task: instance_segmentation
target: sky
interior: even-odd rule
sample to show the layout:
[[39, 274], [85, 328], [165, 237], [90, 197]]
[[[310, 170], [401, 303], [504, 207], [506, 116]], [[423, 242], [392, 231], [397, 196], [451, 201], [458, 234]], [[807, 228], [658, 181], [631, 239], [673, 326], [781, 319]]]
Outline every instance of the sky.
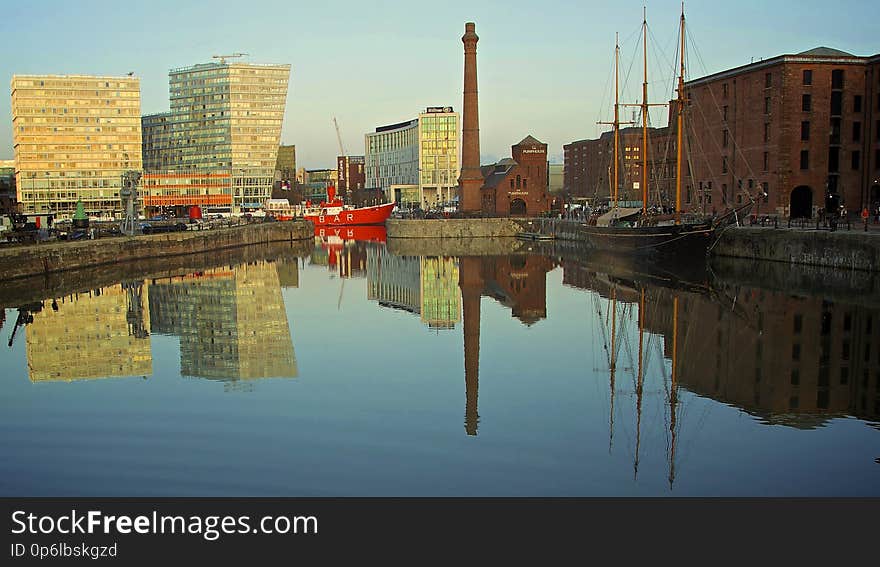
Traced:
[[[380, 126], [413, 119], [428, 106], [462, 107], [464, 22], [475, 22], [478, 36], [478, 72], [482, 163], [489, 163], [510, 155], [510, 146], [530, 135], [548, 144], [551, 161], [561, 163], [564, 143], [597, 136], [603, 129], [595, 123], [609, 120], [615, 32], [620, 33], [624, 101], [638, 102], [641, 77], [636, 57], [643, 5], [647, 8], [651, 103], [670, 99], [680, 1], [665, 0], [599, 2], [592, 0], [534, 0], [425, 2], [420, 0], [308, 1], [288, 0], [119, 2], [100, 0], [45, 0], [30, 2], [4, 2], [0, 33], [6, 48], [0, 62], [0, 80], [8, 84], [14, 74], [78, 74], [123, 76], [132, 71], [141, 79], [141, 113], [168, 111], [168, 69], [212, 61], [212, 55], [248, 53], [242, 60], [254, 63], [288, 63], [292, 65], [281, 143], [297, 145], [297, 166], [311, 168], [334, 167], [339, 148], [333, 118], [337, 120], [347, 154], [363, 154], [364, 134]], [[816, 1], [730, 0], [687, 2], [689, 79], [786, 53], [796, 53], [822, 45], [859, 55], [880, 53], [876, 25], [880, 18], [880, 4], [873, 0]], [[0, 160], [13, 158], [10, 99], [0, 96]], [[665, 125], [665, 116], [658, 110], [651, 123]]]

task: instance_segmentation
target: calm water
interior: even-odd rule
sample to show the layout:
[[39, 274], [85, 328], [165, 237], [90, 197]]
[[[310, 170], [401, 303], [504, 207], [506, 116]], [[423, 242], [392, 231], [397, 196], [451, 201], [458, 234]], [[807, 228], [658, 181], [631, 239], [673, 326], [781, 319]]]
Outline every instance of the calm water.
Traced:
[[309, 255], [232, 252], [197, 270], [183, 266], [114, 282], [105, 276], [95, 290], [75, 279], [6, 289], [0, 353], [0, 495], [880, 495], [880, 406], [880, 312], [871, 291], [839, 296], [834, 289], [815, 292], [786, 288], [745, 269], [738, 277], [711, 275], [677, 283], [586, 259], [535, 254], [470, 257], [395, 256], [380, 242], [318, 243]]

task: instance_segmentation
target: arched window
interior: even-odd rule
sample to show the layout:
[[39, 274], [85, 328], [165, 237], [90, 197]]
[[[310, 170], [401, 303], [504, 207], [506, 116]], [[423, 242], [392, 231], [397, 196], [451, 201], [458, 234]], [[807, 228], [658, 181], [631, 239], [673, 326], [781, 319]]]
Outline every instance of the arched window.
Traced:
[[521, 177], [522, 176], [518, 175], [516, 177], [516, 187], [517, 189], [521, 188]]
[[512, 179], [510, 179], [510, 188], [513, 189], [514, 189], [514, 180]]
[[527, 188], [527, 179], [523, 179], [523, 187], [524, 189]]

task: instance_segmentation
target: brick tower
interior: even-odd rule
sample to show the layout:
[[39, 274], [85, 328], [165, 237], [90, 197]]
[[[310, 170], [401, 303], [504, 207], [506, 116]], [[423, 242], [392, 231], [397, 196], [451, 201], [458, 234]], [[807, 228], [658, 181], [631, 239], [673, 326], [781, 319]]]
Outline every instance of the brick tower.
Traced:
[[459, 193], [460, 197], [459, 210], [464, 213], [476, 213], [482, 209], [480, 191], [483, 184], [483, 179], [480, 168], [480, 157], [476, 49], [478, 38], [475, 32], [475, 25], [472, 21], [465, 24], [465, 34], [461, 37], [464, 44], [464, 89], [461, 175], [459, 181]]

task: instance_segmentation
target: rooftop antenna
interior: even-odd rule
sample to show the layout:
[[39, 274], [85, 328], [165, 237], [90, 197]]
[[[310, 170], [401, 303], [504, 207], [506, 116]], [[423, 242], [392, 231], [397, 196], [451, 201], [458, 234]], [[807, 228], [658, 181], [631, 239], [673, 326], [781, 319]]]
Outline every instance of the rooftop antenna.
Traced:
[[247, 53], [239, 53], [237, 52], [230, 55], [212, 55], [212, 59], [218, 59], [220, 64], [225, 64], [227, 59], [239, 58], [248, 55]]

